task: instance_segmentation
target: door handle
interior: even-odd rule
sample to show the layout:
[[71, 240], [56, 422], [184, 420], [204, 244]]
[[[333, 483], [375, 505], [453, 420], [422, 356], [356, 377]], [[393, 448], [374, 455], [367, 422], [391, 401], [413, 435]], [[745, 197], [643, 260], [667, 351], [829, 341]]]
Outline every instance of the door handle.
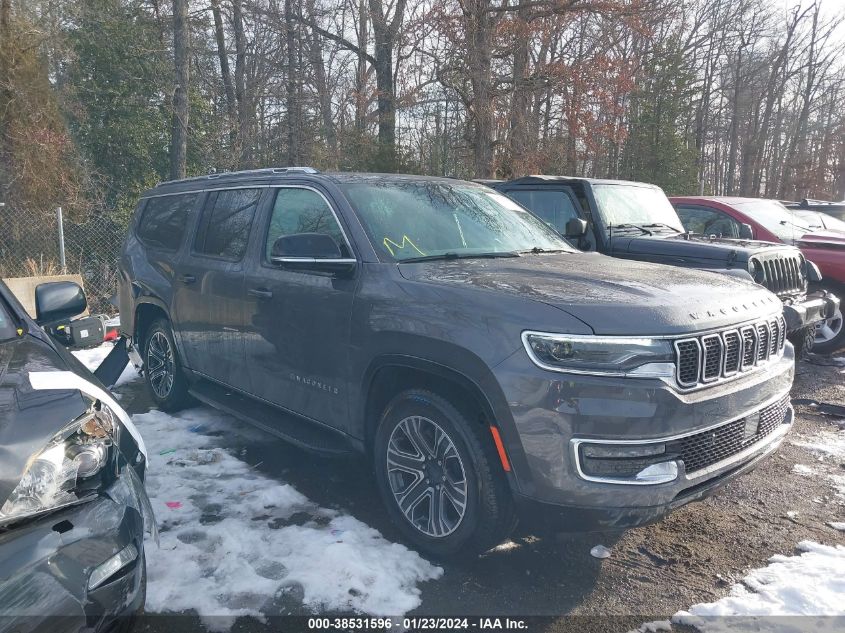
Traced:
[[194, 275], [188, 274], [183, 274], [178, 277], [179, 281], [187, 285], [187, 284], [191, 284], [196, 282], [196, 278]]
[[253, 289], [248, 289], [247, 293], [252, 296], [256, 297], [260, 299], [270, 299], [273, 295], [272, 291], [262, 288], [251, 288]]

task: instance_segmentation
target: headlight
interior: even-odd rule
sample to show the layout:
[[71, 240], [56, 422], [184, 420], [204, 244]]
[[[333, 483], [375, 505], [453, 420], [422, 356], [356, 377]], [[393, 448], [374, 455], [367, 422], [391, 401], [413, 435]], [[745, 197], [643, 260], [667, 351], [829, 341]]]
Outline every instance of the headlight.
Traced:
[[95, 495], [100, 488], [104, 477], [111, 474], [106, 466], [111, 463], [115, 453], [115, 441], [118, 424], [113, 412], [106, 406], [96, 402], [86, 413], [55, 435], [43, 450], [32, 456], [20, 482], [0, 509], [0, 523], [4, 523], [73, 504]]
[[544, 369], [563, 372], [604, 375], [651, 377], [670, 377], [674, 375], [674, 355], [670, 340], [611, 336], [607, 337], [557, 334], [525, 331], [522, 336], [524, 345], [533, 362]]

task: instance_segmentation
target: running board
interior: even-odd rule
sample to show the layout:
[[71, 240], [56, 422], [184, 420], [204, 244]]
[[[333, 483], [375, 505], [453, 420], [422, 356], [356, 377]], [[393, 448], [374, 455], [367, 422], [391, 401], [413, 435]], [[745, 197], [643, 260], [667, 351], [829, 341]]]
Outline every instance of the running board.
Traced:
[[353, 446], [342, 433], [322, 426], [317, 423], [300, 417], [218, 385], [207, 380], [201, 380], [191, 386], [189, 393], [198, 400], [255, 426], [300, 448], [321, 454], [338, 455], [355, 452]]

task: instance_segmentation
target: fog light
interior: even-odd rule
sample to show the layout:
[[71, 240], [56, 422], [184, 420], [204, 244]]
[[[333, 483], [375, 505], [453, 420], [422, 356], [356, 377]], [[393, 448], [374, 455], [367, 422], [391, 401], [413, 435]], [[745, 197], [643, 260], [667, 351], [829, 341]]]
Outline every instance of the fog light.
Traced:
[[587, 477], [610, 482], [617, 481], [621, 483], [656, 484], [672, 481], [678, 477], [678, 465], [673, 461], [677, 456], [673, 453], [667, 453], [666, 444], [661, 442], [636, 444], [591, 443], [587, 441], [579, 447], [579, 466], [581, 473]]
[[138, 558], [138, 551], [134, 544], [130, 544], [125, 548], [94, 569], [90, 575], [88, 584], [89, 590], [93, 590], [102, 584], [109, 578], [126, 566]]
[[678, 467], [676, 462], [663, 462], [651, 465], [637, 473], [635, 479], [638, 481], [656, 484], [659, 483], [665, 483], [676, 480], [678, 473]]

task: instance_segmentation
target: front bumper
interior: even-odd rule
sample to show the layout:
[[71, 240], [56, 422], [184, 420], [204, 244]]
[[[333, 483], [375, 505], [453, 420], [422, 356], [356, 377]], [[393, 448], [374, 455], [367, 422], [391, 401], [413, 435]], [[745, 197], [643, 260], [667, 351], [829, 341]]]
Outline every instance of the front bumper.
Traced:
[[803, 301], [784, 306], [784, 315], [787, 325], [787, 330], [791, 333], [811, 326], [833, 316], [840, 304], [840, 299], [828, 291], [823, 290], [808, 295]]
[[[143, 488], [137, 478], [124, 473], [106, 493], [92, 501], [58, 511], [11, 528], [0, 536], [0, 632], [26, 633], [30, 631], [94, 632], [109, 631], [119, 618], [134, 614], [142, 608], [145, 600], [144, 525]], [[135, 552], [134, 560], [128, 560], [115, 572], [92, 580], [92, 572], [123, 551]]]
[[[791, 345], [787, 345], [782, 358], [736, 379], [691, 392], [681, 392], [656, 379], [636, 379], [558, 374], [537, 369], [526, 356], [516, 354], [496, 369], [513, 418], [500, 426], [512, 467], [511, 485], [524, 519], [533, 524], [545, 518], [563, 529], [589, 530], [630, 527], [654, 521], [679, 506], [706, 496], [730, 479], [749, 469], [779, 446], [791, 426], [793, 414], [788, 398], [794, 374], [794, 355]], [[714, 445], [720, 452], [721, 430], [738, 428], [741, 442], [687, 472], [685, 458], [672, 457], [678, 476], [655, 482], [607, 480], [587, 475], [579, 462], [579, 445], [645, 445], [666, 444], [666, 452], [676, 456], [675, 443], [681, 438], [707, 441], [712, 433]], [[770, 419], [765, 435], [745, 434], [746, 422], [762, 411], [770, 411], [777, 402], [777, 417]]]

